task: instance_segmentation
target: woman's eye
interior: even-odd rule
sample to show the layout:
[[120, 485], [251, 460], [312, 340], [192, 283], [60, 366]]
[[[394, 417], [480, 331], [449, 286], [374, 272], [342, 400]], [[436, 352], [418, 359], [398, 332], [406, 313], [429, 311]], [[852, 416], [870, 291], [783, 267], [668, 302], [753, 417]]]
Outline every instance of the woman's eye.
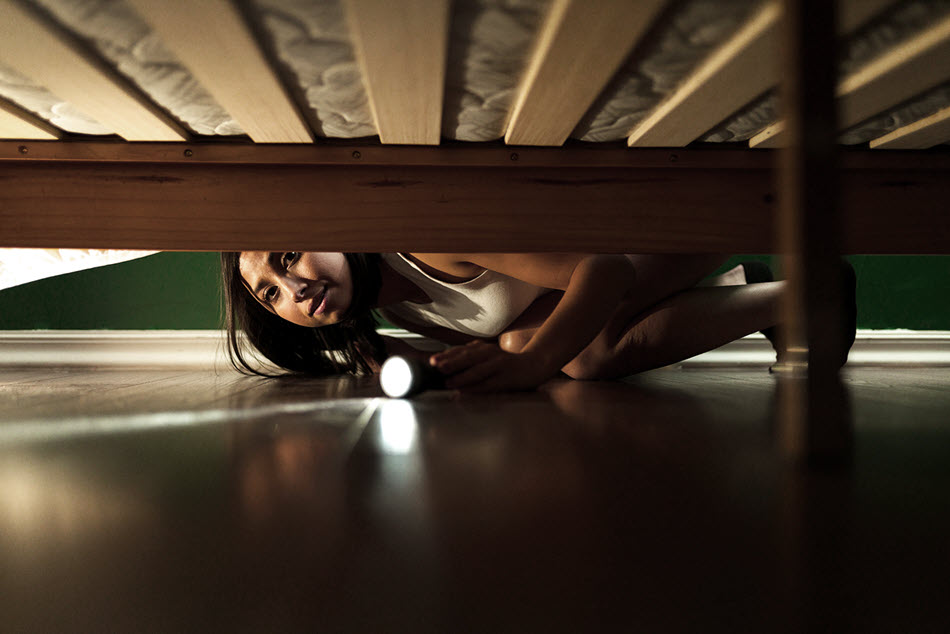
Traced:
[[281, 260], [283, 267], [288, 267], [294, 263], [299, 259], [300, 253], [298, 252], [287, 252], [283, 254]]
[[271, 286], [266, 289], [263, 294], [264, 300], [268, 302], [272, 302], [276, 299], [277, 295], [277, 286]]

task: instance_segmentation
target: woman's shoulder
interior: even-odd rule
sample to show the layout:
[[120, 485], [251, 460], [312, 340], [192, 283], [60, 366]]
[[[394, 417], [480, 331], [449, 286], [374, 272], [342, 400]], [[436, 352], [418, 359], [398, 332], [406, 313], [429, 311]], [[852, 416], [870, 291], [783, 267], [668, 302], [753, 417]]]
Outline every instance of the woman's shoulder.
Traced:
[[459, 283], [472, 280], [483, 272], [485, 268], [466, 260], [460, 254], [446, 253], [404, 253], [403, 255], [428, 275], [438, 280], [450, 283]]

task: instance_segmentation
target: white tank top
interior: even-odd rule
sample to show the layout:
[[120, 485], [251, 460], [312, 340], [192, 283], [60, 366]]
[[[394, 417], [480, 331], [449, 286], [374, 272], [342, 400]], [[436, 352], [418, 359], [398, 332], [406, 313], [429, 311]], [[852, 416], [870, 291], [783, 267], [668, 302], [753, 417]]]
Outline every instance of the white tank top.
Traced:
[[458, 283], [452, 283], [439, 280], [422, 271], [417, 265], [400, 254], [394, 253], [383, 253], [382, 258], [389, 266], [421, 288], [432, 299], [432, 303], [420, 304], [404, 302], [381, 308], [378, 312], [385, 318], [389, 315], [422, 326], [440, 326], [481, 338], [493, 338], [502, 333], [535, 299], [552, 289], [536, 286], [491, 270], [486, 270], [471, 280]]

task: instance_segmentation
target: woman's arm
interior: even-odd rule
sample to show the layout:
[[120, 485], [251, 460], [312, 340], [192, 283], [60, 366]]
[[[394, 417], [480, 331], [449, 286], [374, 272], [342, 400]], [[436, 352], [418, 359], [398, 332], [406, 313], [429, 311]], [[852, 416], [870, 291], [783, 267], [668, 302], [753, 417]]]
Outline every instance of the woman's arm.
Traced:
[[[466, 261], [537, 285], [562, 289], [564, 294], [557, 306], [520, 353], [505, 353], [495, 346], [473, 344], [449, 350], [431, 357], [433, 365], [453, 377], [447, 382], [450, 387], [477, 390], [520, 389], [532, 388], [555, 375], [587, 346], [601, 330], [618, 304], [631, 289], [635, 280], [635, 271], [631, 262], [622, 255], [557, 254], [472, 254], [459, 257]], [[429, 264], [438, 267], [441, 263], [436, 261]]]
[[395, 355], [400, 355], [426, 362], [433, 354], [431, 347], [428, 351], [416, 347], [404, 340], [396, 337], [386, 335], [382, 335], [386, 350], [387, 357]]
[[476, 340], [471, 336], [460, 332], [437, 326], [421, 326], [393, 315], [387, 314], [385, 318], [392, 324], [407, 331], [420, 335], [425, 338], [426, 345], [418, 348], [410, 344], [405, 340], [398, 337], [387, 335], [385, 329], [380, 333], [385, 343], [387, 356], [398, 355], [406, 356], [423, 361], [428, 361], [435, 351], [440, 351], [449, 345], [461, 345]]

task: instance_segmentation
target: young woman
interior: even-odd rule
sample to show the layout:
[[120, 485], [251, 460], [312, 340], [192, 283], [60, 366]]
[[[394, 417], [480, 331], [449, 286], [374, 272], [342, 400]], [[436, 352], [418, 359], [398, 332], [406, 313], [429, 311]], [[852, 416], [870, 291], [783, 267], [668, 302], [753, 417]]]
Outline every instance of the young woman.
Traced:
[[289, 371], [317, 374], [374, 372], [389, 353], [414, 353], [403, 341], [377, 335], [373, 309], [393, 324], [454, 346], [428, 357], [429, 363], [448, 376], [446, 386], [468, 391], [531, 390], [561, 372], [578, 379], [617, 378], [682, 360], [759, 330], [776, 325], [783, 282], [773, 282], [765, 265], [747, 262], [718, 277], [702, 281], [726, 259], [719, 255], [496, 254], [367, 254], [296, 252], [235, 252], [222, 254], [230, 355], [237, 368], [257, 373], [236, 337], [239, 329], [264, 357]]

